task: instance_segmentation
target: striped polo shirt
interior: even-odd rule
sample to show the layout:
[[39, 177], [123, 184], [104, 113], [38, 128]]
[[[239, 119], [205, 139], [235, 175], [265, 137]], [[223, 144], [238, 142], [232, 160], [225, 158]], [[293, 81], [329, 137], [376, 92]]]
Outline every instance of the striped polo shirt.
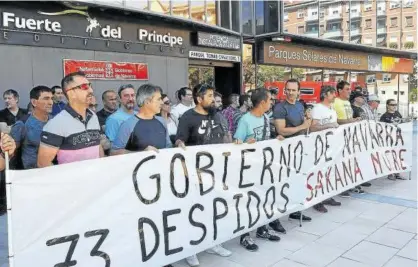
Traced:
[[100, 156], [99, 150], [100, 142], [100, 127], [97, 115], [87, 108], [85, 121], [82, 116], [77, 113], [70, 105], [66, 105], [64, 109], [47, 123], [44, 127], [41, 137], [41, 144], [54, 147], [59, 149], [57, 156], [58, 164], [62, 164], [91, 159], [99, 158]]

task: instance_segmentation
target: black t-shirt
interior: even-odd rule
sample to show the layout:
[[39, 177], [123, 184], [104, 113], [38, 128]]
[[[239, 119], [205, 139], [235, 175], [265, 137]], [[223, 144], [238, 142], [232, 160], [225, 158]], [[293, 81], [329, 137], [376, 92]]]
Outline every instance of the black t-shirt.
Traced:
[[96, 114], [98, 118], [100, 127], [104, 126], [106, 122], [106, 120], [112, 113], [113, 115], [113, 112], [109, 112], [104, 109], [101, 110], [96, 113]]
[[352, 105], [353, 114], [353, 118], [360, 118], [365, 115], [361, 115], [365, 113], [364, 110], [360, 107], [358, 107], [354, 105]]
[[184, 142], [187, 146], [199, 145], [212, 144], [219, 144], [224, 142], [223, 138], [225, 134], [224, 132], [219, 114], [215, 114], [211, 116], [197, 113], [194, 109], [190, 109], [184, 113], [180, 119], [177, 133], [176, 140], [180, 140]]
[[401, 122], [400, 119], [402, 119], [402, 115], [397, 111], [394, 112], [396, 113], [389, 113], [387, 112], [382, 115], [380, 119], [381, 122], [392, 123], [394, 122], [394, 119], [399, 119], [399, 122]]
[[14, 124], [18, 121], [23, 119], [28, 113], [27, 110], [19, 108], [18, 112], [15, 117], [15, 115], [9, 111], [10, 110], [6, 108], [0, 111], [0, 122], [4, 122], [9, 126], [10, 126]]
[[138, 121], [135, 126], [132, 132], [126, 145], [125, 149], [131, 151], [141, 151], [145, 150], [148, 146], [152, 146], [158, 149], [162, 149], [167, 147], [167, 130], [161, 121], [155, 118], [148, 120], [142, 119], [137, 117]]

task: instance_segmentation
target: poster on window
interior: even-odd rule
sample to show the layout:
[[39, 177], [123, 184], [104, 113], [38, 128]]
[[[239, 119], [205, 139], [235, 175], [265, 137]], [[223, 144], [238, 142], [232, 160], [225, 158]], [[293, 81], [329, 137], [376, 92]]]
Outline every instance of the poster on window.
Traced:
[[83, 71], [88, 79], [111, 80], [148, 80], [149, 75], [148, 70], [148, 65], [145, 63], [130, 63], [124, 62], [102, 61], [80, 60], [64, 59], [64, 75], [74, 72]]

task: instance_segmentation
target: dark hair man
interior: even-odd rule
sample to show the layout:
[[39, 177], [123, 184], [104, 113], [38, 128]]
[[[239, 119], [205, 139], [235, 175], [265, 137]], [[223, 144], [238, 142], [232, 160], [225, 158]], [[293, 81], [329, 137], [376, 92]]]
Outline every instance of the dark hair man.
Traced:
[[83, 72], [75, 72], [69, 74], [63, 78], [61, 84], [69, 103], [65, 107], [65, 109], [58, 114], [45, 125], [41, 137], [41, 142], [38, 153], [38, 167], [42, 167], [51, 166], [54, 158], [57, 157], [58, 164], [61, 164], [102, 157], [104, 153], [100, 143], [100, 127], [97, 117], [88, 107], [93, 95], [93, 90], [90, 83]]
[[180, 102], [172, 108], [171, 113], [178, 119], [180, 119], [183, 114], [190, 109], [194, 108], [193, 101], [193, 94], [191, 89], [187, 87], [181, 87], [177, 92], [177, 97]]
[[41, 140], [41, 135], [43, 128], [47, 123], [50, 118], [50, 114], [52, 110], [53, 100], [52, 90], [48, 87], [40, 85], [33, 88], [30, 92], [30, 100], [33, 107], [33, 110], [31, 114], [27, 119], [19, 121], [14, 125], [13, 124], [11, 134], [15, 141], [17, 146], [20, 150], [21, 159], [24, 169], [37, 168], [37, 161], [38, 151]]
[[252, 108], [251, 96], [247, 94], [243, 95], [242, 94], [239, 98], [239, 108], [236, 109], [233, 115], [233, 121], [232, 134], [235, 134], [236, 129], [238, 125], [239, 121], [242, 116], [243, 115]]
[[225, 117], [222, 112], [223, 105], [222, 100], [222, 96], [219, 92], [215, 92], [215, 108], [221, 120], [221, 125], [225, 133], [226, 133], [225, 138], [225, 143], [231, 143], [232, 141], [232, 136], [229, 131], [229, 127], [227, 119]]
[[[300, 94], [300, 84], [298, 80], [294, 79], [291, 79], [285, 82], [285, 91], [286, 97], [285, 101], [277, 104], [274, 108], [273, 114], [274, 122], [276, 129], [277, 133], [285, 137], [291, 137], [299, 135], [305, 133], [309, 128], [311, 124], [311, 119], [305, 118], [305, 113], [303, 105], [298, 101], [297, 101]], [[301, 214], [301, 212], [296, 212], [289, 215], [290, 219], [300, 219], [301, 216], [303, 221], [311, 221], [311, 218], [307, 216]]]
[[117, 93], [113, 90], [106, 90], [102, 95], [103, 109], [102, 109], [95, 114], [98, 116], [100, 126], [102, 127], [103, 131], [104, 131], [105, 124], [108, 117], [114, 113], [117, 110], [118, 106], [118, 100]]
[[[259, 88], [254, 91], [251, 97], [253, 108], [248, 112], [243, 115], [239, 121], [234, 137], [236, 143], [243, 143], [241, 142], [252, 143], [270, 139], [270, 126], [269, 119], [266, 114], [271, 108], [271, 93], [267, 90], [263, 88]], [[262, 226], [257, 229], [256, 236], [260, 238], [272, 241], [280, 241], [280, 237], [276, 235], [271, 234], [266, 226]], [[240, 242], [243, 247], [250, 251], [255, 251], [259, 248], [250, 237], [249, 233], [248, 233], [241, 236]], [[273, 229], [279, 232], [286, 232], [277, 219], [276, 221], [270, 224]]]
[[[332, 107], [336, 97], [336, 88], [329, 86], [322, 86], [320, 94], [320, 98], [321, 102], [314, 106], [311, 113], [312, 119], [312, 123], [310, 127], [310, 131], [313, 132], [320, 131], [332, 128], [338, 128], [337, 115], [335, 111]], [[326, 200], [321, 203], [315, 204], [313, 208], [322, 213], [326, 213], [328, 211], [324, 205], [336, 206], [340, 206], [342, 204], [331, 198]]]
[[0, 111], [0, 122], [4, 122], [9, 126], [13, 125], [16, 121], [21, 120], [26, 114], [27, 116], [27, 110], [19, 108], [18, 104], [19, 102], [19, 95], [16, 90], [11, 89], [7, 90], [3, 93], [3, 100], [4, 98], [6, 108]]
[[[226, 134], [222, 128], [221, 123], [221, 119], [215, 108], [215, 88], [206, 84], [198, 84], [193, 89], [193, 97], [196, 107], [185, 112], [179, 121], [178, 131], [176, 137], [176, 141], [175, 145], [184, 149], [186, 146], [213, 144], [217, 144], [224, 143], [224, 138]], [[224, 248], [220, 244], [206, 251], [209, 253], [216, 254], [225, 257], [230, 256], [232, 253]], [[191, 266], [199, 266], [198, 256], [194, 255], [186, 258], [186, 262]]]
[[228, 131], [232, 136], [233, 130], [233, 115], [238, 107], [239, 107], [239, 95], [235, 94], [231, 94], [228, 98], [228, 107], [222, 111], [223, 116], [225, 117], [228, 123]]
[[364, 111], [363, 107], [365, 104], [365, 97], [362, 92], [363, 91], [353, 91], [350, 96], [350, 100], [352, 109], [353, 111], [353, 118], [365, 118], [366, 115]]
[[135, 91], [133, 85], [127, 84], [128, 85], [123, 85], [119, 88], [118, 93], [120, 100], [121, 105], [119, 109], [107, 118], [105, 125], [105, 133], [111, 143], [114, 141], [119, 130], [121, 124], [128, 119], [134, 115], [135, 99]]
[[122, 123], [117, 136], [112, 145], [111, 155], [115, 155], [127, 153], [129, 151], [147, 151], [151, 150], [156, 151], [159, 149], [167, 148], [172, 146], [168, 132], [166, 123], [162, 117], [155, 116], [161, 112], [162, 101], [161, 88], [151, 84], [144, 84], [139, 87], [136, 94], [136, 102], [139, 108], [139, 112], [134, 116]]
[[[402, 116], [397, 110], [397, 104], [396, 100], [392, 99], [388, 99], [386, 102], [386, 112], [381, 116], [380, 121], [382, 122], [394, 124], [398, 124], [402, 122]], [[397, 180], [397, 179], [401, 180], [405, 179], [398, 173], [388, 175], [388, 179], [393, 180]]]
[[54, 103], [52, 109], [51, 116], [55, 116], [56, 115], [63, 110], [66, 104], [64, 103], [65, 96], [61, 87], [61, 86], [56, 85], [51, 88], [52, 91]]

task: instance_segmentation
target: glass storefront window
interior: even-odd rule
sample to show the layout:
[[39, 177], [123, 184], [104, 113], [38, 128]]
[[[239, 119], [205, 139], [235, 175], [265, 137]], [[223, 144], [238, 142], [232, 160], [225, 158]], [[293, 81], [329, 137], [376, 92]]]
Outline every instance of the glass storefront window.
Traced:
[[149, 2], [149, 10], [155, 12], [164, 14], [169, 15], [170, 13], [170, 0], [164, 0], [162, 1], [153, 1]]
[[253, 33], [253, 27], [252, 8], [252, 1], [241, 1], [242, 15], [242, 28], [243, 34], [252, 35]]
[[172, 0], [172, 13], [174, 16], [178, 16], [187, 19], [189, 19], [189, 5], [187, 0]]
[[227, 29], [230, 29], [230, 2], [228, 1], [221, 1], [220, 4], [220, 20], [221, 25], [220, 26]]
[[206, 17], [205, 14], [205, 2], [202, 0], [195, 0], [190, 2], [191, 8], [191, 18], [194, 20], [201, 22], [205, 22]]
[[256, 27], [256, 34], [260, 34], [264, 33], [264, 20], [265, 16], [264, 7], [264, 1], [255, 1], [255, 11], [256, 17], [255, 21]]
[[216, 25], [217, 23], [217, 8], [216, 1], [214, 0], [206, 0], [206, 7], [207, 11], [206, 15], [207, 19], [207, 23], [212, 25]]

